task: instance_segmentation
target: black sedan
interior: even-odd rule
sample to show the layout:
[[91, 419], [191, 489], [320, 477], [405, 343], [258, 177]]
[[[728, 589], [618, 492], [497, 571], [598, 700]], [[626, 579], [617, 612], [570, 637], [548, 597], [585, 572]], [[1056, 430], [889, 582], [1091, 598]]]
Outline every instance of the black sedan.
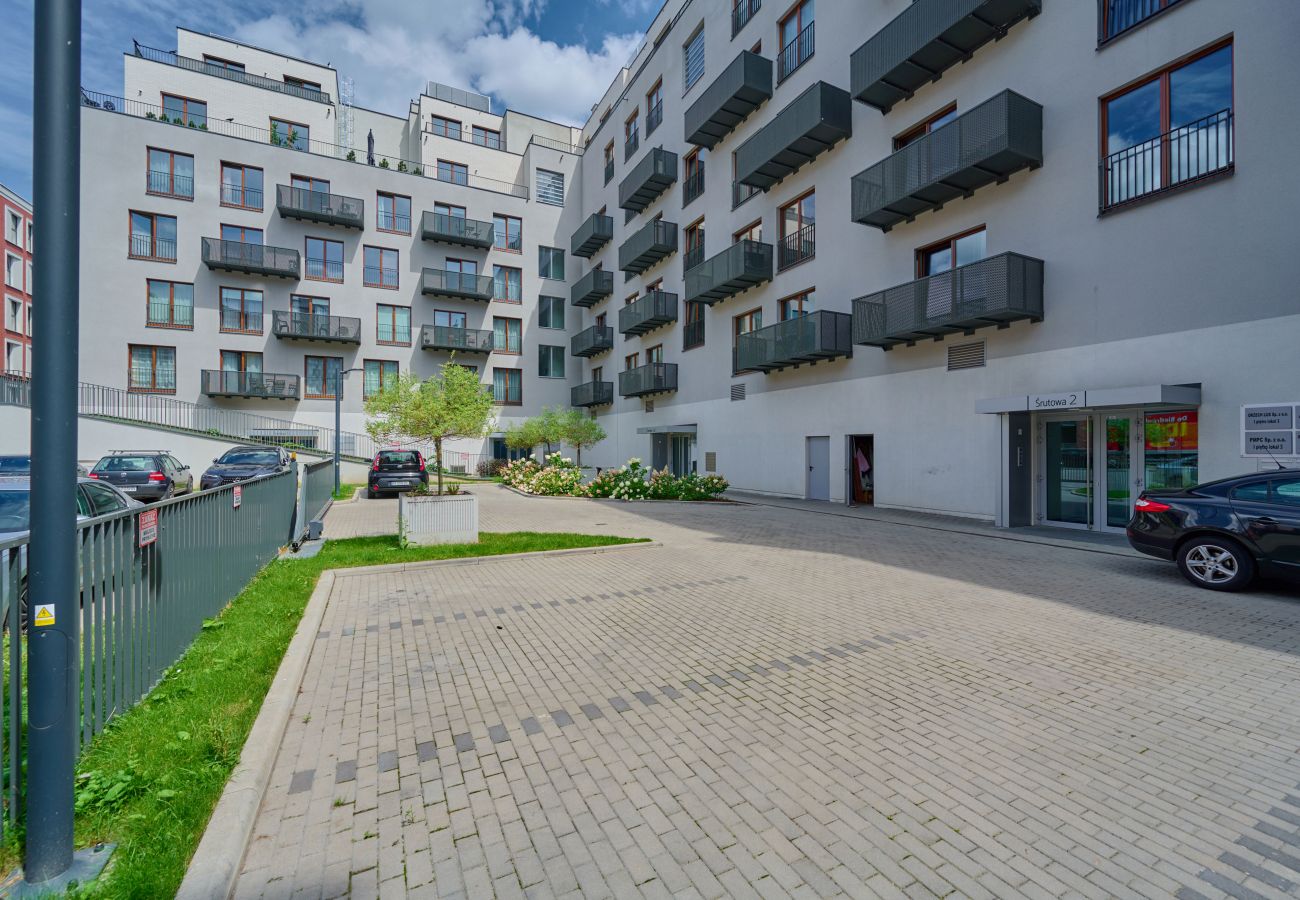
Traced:
[[260, 446], [236, 446], [214, 460], [212, 465], [201, 475], [200, 486], [205, 490], [225, 484], [241, 482], [257, 477], [287, 471], [292, 463], [289, 453], [281, 448]]
[[1140, 496], [1126, 531], [1131, 546], [1144, 553], [1175, 561], [1186, 578], [1195, 586], [1230, 592], [1246, 588], [1257, 574], [1300, 582], [1300, 469], [1280, 469], [1202, 484], [1183, 490], [1144, 491]]

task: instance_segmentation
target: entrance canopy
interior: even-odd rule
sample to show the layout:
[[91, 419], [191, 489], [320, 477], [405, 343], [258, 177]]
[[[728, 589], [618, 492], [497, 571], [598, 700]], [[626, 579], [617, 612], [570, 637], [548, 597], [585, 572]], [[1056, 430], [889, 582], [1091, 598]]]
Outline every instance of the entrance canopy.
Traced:
[[645, 426], [637, 428], [637, 434], [662, 434], [693, 435], [697, 434], [697, 425], [693, 424], [687, 425], [665, 425]]
[[1199, 406], [1201, 399], [1200, 384], [1170, 385], [1156, 384], [1114, 388], [1061, 391], [1045, 394], [1021, 395], [987, 399], [977, 401], [975, 411], [981, 413], [1038, 412], [1066, 411], [1074, 409], [1098, 409], [1112, 407], [1138, 407], [1159, 406], [1180, 407]]

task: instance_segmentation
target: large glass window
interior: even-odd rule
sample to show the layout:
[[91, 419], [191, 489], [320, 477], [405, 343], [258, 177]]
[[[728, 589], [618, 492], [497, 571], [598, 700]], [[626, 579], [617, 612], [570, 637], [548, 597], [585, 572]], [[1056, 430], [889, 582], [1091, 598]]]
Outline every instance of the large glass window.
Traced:
[[565, 329], [564, 301], [563, 297], [541, 295], [539, 299], [538, 312], [538, 322], [540, 328]]
[[778, 81], [784, 80], [812, 56], [815, 50], [814, 7], [814, 0], [804, 0], [779, 23], [779, 36], [781, 49], [778, 55]]
[[207, 124], [207, 105], [205, 101], [167, 94], [162, 94], [163, 113], [170, 121], [179, 122], [196, 127]]
[[175, 262], [176, 254], [177, 221], [176, 217], [131, 211], [130, 216], [130, 228], [129, 257]]
[[377, 342], [384, 344], [394, 344], [409, 345], [411, 341], [411, 307], [380, 304], [377, 308]]
[[[328, 194], [330, 190], [330, 180], [311, 176], [291, 175], [291, 187], [297, 191], [304, 191], [312, 193]], [[317, 202], [323, 202], [329, 198], [322, 198]]]
[[471, 134], [473, 143], [482, 146], [498, 150], [502, 149], [502, 144], [500, 132], [495, 130], [485, 128], [481, 126], [473, 125]]
[[436, 165], [437, 179], [446, 182], [462, 185], [468, 185], [468, 170], [465, 164], [439, 159]]
[[547, 378], [565, 378], [565, 348], [561, 346], [539, 345], [539, 376]]
[[411, 232], [411, 198], [406, 196], [380, 192], [377, 195], [377, 227], [381, 230], [407, 234]]
[[341, 377], [343, 359], [338, 357], [306, 356], [305, 361], [305, 394], [308, 398], [331, 399], [335, 397]]
[[522, 271], [517, 268], [494, 266], [494, 299], [503, 302], [522, 303]]
[[522, 370], [513, 368], [507, 368], [493, 367], [493, 397], [495, 403], [509, 405], [520, 405], [522, 401]]
[[308, 237], [305, 244], [305, 278], [309, 279], [342, 282], [344, 278], [344, 246], [341, 241]]
[[368, 399], [396, 383], [399, 373], [399, 365], [397, 361], [375, 360], [364, 360], [364, 378], [363, 397]]
[[561, 281], [565, 280], [564, 257], [564, 251], [560, 248], [539, 246], [539, 273], [542, 278]]
[[139, 345], [129, 345], [128, 389], [132, 391], [149, 392], [167, 392], [174, 393], [176, 389], [176, 368], [175, 347], [170, 347]]
[[702, 25], [683, 46], [684, 76], [684, 92], [689, 90], [704, 74], [705, 62], [704, 33]]
[[560, 206], [564, 206], [564, 174], [538, 168], [536, 172], [536, 198], [537, 202]]
[[813, 289], [779, 300], [779, 316], [782, 321], [801, 317], [814, 311], [815, 297]]
[[224, 332], [234, 332], [258, 334], [263, 333], [263, 296], [261, 291], [226, 287], [221, 287], [220, 292], [220, 330]]
[[380, 287], [394, 289], [398, 287], [399, 274], [398, 269], [398, 253], [396, 249], [367, 246], [364, 249], [364, 275], [363, 282], [365, 286]]
[[1104, 0], [1102, 7], [1102, 21], [1100, 31], [1101, 40], [1106, 41], [1134, 27], [1164, 9], [1175, 4], [1179, 0]]
[[456, 311], [435, 310], [434, 319], [434, 323], [435, 327], [442, 327], [464, 329], [467, 325], [467, 317], [464, 312]]
[[815, 215], [816, 197], [815, 192], [810, 192], [781, 208], [779, 221], [780, 237], [779, 268], [785, 268], [815, 257]]
[[148, 159], [147, 192], [151, 194], [188, 199], [192, 199], [194, 195], [194, 156], [150, 147], [147, 152]]
[[494, 228], [494, 247], [499, 250], [504, 250], [510, 252], [521, 252], [522, 246], [522, 219], [515, 217], [496, 213], [493, 218]]
[[982, 226], [979, 229], [950, 238], [924, 248], [918, 251], [918, 277], [925, 277], [949, 271], [954, 268], [978, 261], [986, 256], [986, 231]]
[[431, 116], [430, 129], [431, 133], [439, 136], [448, 137], [460, 141], [462, 129], [461, 122], [443, 117], [435, 115]]
[[147, 280], [147, 325], [156, 327], [193, 328], [193, 308], [194, 288], [193, 284], [151, 279]]
[[493, 347], [496, 352], [517, 354], [522, 352], [521, 329], [522, 323], [520, 319], [504, 317], [494, 317], [493, 321], [494, 333]]
[[271, 143], [275, 145], [305, 151], [309, 150], [310, 144], [310, 136], [309, 125], [271, 118], [269, 138]]
[[261, 211], [263, 207], [263, 171], [259, 168], [224, 162], [221, 165], [221, 194], [220, 201], [222, 205]]

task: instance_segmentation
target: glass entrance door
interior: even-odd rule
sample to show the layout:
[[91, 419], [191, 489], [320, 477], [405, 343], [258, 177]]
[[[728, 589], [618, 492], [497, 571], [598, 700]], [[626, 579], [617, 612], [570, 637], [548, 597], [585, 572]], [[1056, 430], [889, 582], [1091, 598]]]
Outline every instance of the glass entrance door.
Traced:
[[1083, 415], [1066, 419], [1050, 419], [1043, 422], [1041, 437], [1043, 452], [1042, 474], [1039, 482], [1042, 487], [1041, 517], [1046, 523], [1078, 528], [1092, 528], [1094, 519], [1091, 498], [1092, 475], [1091, 416]]
[[1104, 445], [1105, 473], [1104, 496], [1098, 496], [1105, 514], [1101, 519], [1106, 529], [1123, 529], [1127, 524], [1132, 512], [1132, 503], [1135, 498], [1134, 438], [1140, 429], [1140, 419], [1126, 414], [1104, 415]]
[[1140, 411], [1116, 411], [1105, 413], [1088, 413], [1044, 419], [1040, 424], [1039, 439], [1041, 450], [1038, 483], [1041, 490], [1038, 519], [1045, 524], [1094, 530], [1122, 531], [1132, 515], [1133, 503], [1143, 484], [1144, 422]]

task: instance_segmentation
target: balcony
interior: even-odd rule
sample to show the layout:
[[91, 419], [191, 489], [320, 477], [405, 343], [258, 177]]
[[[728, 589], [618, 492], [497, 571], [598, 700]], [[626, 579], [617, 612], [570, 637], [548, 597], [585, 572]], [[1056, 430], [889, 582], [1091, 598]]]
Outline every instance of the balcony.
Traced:
[[281, 217], [364, 230], [365, 225], [364, 200], [325, 192], [293, 187], [281, 184], [276, 189], [276, 208]]
[[1101, 160], [1099, 212], [1102, 213], [1170, 191], [1180, 189], [1229, 172], [1234, 169], [1233, 111], [1225, 109], [1180, 126], [1154, 138], [1107, 155]]
[[422, 238], [425, 240], [478, 249], [490, 249], [494, 244], [494, 224], [491, 222], [426, 211], [422, 215]]
[[761, 0], [737, 0], [732, 12], [732, 35], [733, 39], [753, 17], [759, 10], [761, 6]]
[[614, 160], [611, 158], [605, 162], [604, 173], [604, 184], [608, 184], [613, 178], [615, 171]]
[[851, 101], [847, 92], [825, 82], [816, 82], [807, 89], [736, 150], [735, 164], [737, 180], [753, 187], [766, 190], [834, 146], [839, 141], [851, 135]]
[[590, 308], [613, 293], [614, 285], [613, 272], [599, 269], [594, 269], [575, 283], [571, 290], [571, 306]]
[[604, 381], [592, 381], [574, 386], [571, 390], [571, 406], [579, 408], [587, 408], [612, 404], [614, 397], [614, 386], [612, 382]]
[[571, 340], [571, 356], [590, 358], [612, 349], [613, 343], [613, 327], [593, 325], [573, 336]]
[[357, 344], [361, 342], [361, 319], [352, 317], [344, 317], [293, 312], [289, 310], [273, 310], [273, 335], [279, 339], [297, 339], [313, 341], [335, 342]]
[[639, 130], [634, 129], [625, 136], [624, 157], [625, 163], [629, 161], [639, 148]]
[[912, 281], [853, 301], [853, 343], [882, 347], [886, 351], [899, 344], [911, 345], [926, 338], [940, 340], [945, 335], [958, 333], [971, 334], [977, 329], [990, 326], [1005, 328], [1017, 320], [1041, 321], [1043, 314], [1043, 261], [1015, 253], [1006, 253], [962, 266], [944, 273]]
[[202, 393], [209, 397], [220, 398], [272, 399], [301, 400], [301, 377], [294, 374], [278, 374], [242, 371], [202, 370]]
[[810, 223], [781, 238], [778, 248], [777, 261], [778, 271], [783, 270], [815, 256], [815, 224]]
[[[743, 51], [730, 63], [687, 110], [684, 115], [684, 128], [687, 142], [711, 149], [773, 95], [772, 61], [755, 53]], [[747, 6], [746, 0], [742, 0], [741, 7]]]
[[653, 363], [619, 372], [619, 392], [621, 397], [638, 397], [676, 391], [678, 384], [678, 364], [662, 363]]
[[782, 83], [813, 56], [815, 49], [815, 22], [807, 25], [799, 34], [780, 50], [777, 59], [777, 70], [778, 84]]
[[683, 325], [682, 331], [683, 337], [683, 350], [688, 350], [703, 345], [705, 341], [705, 321], [702, 317], [690, 320], [688, 312], [688, 319]]
[[202, 261], [210, 269], [256, 275], [273, 276], [294, 279], [300, 278], [300, 253], [294, 249], [233, 241], [210, 237], [202, 237]]
[[852, 316], [846, 312], [816, 311], [737, 336], [735, 367], [737, 371], [758, 371], [769, 373], [783, 369], [852, 355]]
[[678, 230], [676, 224], [659, 219], [651, 222], [633, 234], [619, 247], [619, 270], [626, 272], [641, 274], [678, 249]]
[[595, 213], [588, 217], [583, 223], [573, 234], [571, 238], [571, 254], [578, 257], [591, 258], [607, 243], [612, 239], [614, 223], [612, 216]]
[[420, 348], [426, 350], [462, 352], [467, 353], [489, 353], [494, 349], [493, 331], [453, 326], [444, 326], [427, 324], [422, 327], [420, 337]]
[[850, 90], [855, 99], [886, 113], [898, 102], [908, 99], [927, 82], [937, 80], [949, 67], [966, 60], [987, 41], [1004, 36], [1009, 28], [1023, 18], [1031, 18], [1040, 12], [1042, 0], [915, 0], [853, 53], [850, 60]]
[[684, 273], [686, 302], [696, 301], [711, 305], [771, 279], [773, 274], [773, 245], [749, 240], [742, 240]]
[[1014, 92], [1004, 91], [943, 126], [900, 149], [852, 178], [852, 217], [855, 222], [888, 231], [897, 224], [909, 222], [925, 210], [936, 210], [952, 199], [970, 195], [979, 188], [995, 181], [1001, 182], [1017, 171], [1042, 165], [1042, 106]]
[[493, 299], [494, 291], [493, 279], [488, 276], [425, 267], [422, 271], [421, 292], [428, 295], [488, 302]]
[[678, 317], [678, 294], [659, 291], [653, 291], [619, 309], [619, 332], [624, 335], [635, 336], [643, 335], [669, 323], [676, 321]]
[[683, 195], [682, 206], [688, 205], [703, 194], [705, 185], [705, 162], [702, 158], [695, 161], [693, 170], [686, 177], [683, 183]]
[[619, 208], [638, 212], [642, 211], [678, 179], [678, 159], [676, 154], [661, 148], [654, 148], [640, 161], [619, 185]]
[[134, 42], [134, 56], [152, 61], [223, 79], [278, 92], [287, 95], [326, 104], [332, 103], [330, 94], [317, 88], [292, 84], [230, 68], [222, 65], [179, 55], [175, 52], [153, 48]]

